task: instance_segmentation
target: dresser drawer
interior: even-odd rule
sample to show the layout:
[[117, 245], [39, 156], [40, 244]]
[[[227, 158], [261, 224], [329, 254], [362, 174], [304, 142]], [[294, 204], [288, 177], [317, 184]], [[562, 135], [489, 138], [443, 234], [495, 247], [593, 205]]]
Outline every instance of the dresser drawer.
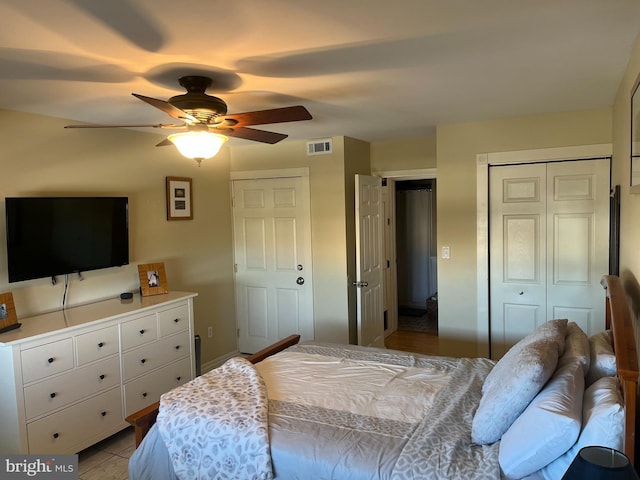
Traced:
[[122, 367], [123, 375], [123, 380], [126, 381], [145, 373], [189, 355], [190, 354], [189, 335], [188, 330], [168, 337], [165, 337], [153, 343], [145, 345], [127, 352], [123, 356], [123, 363]]
[[116, 324], [114, 326], [78, 335], [76, 338], [76, 343], [77, 365], [80, 366], [109, 356], [118, 353], [119, 349], [118, 334], [118, 330]]
[[24, 389], [25, 409], [27, 420], [65, 406], [95, 393], [112, 388], [120, 384], [120, 364], [118, 356], [114, 356], [109, 359], [76, 369], [62, 375], [33, 384]]
[[45, 377], [63, 372], [74, 367], [73, 354], [73, 343], [72, 338], [65, 338], [65, 339], [31, 348], [26, 349], [21, 351], [21, 359], [23, 383], [28, 383]]
[[190, 358], [185, 358], [177, 362], [168, 365], [145, 376], [132, 381], [124, 385], [125, 408], [125, 417], [159, 400], [161, 395], [166, 392], [191, 380], [191, 363]]
[[157, 339], [157, 318], [155, 313], [147, 316], [141, 317], [121, 324], [121, 338], [123, 351], [125, 350], [139, 346], [153, 341]]
[[189, 309], [187, 305], [183, 305], [158, 312], [158, 322], [159, 336], [161, 337], [170, 335], [188, 329], [189, 325]]
[[120, 387], [109, 391], [51, 415], [27, 424], [28, 441], [30, 454], [44, 454], [75, 453], [77, 446], [98, 435], [102, 432], [113, 432], [123, 421]]

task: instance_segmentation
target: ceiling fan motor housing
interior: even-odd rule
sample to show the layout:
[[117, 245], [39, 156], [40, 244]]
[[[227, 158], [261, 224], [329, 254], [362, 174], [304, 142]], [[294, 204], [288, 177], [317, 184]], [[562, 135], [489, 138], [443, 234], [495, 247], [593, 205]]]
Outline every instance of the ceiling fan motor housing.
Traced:
[[187, 90], [187, 94], [178, 95], [171, 97], [168, 101], [170, 104], [197, 118], [201, 123], [210, 124], [216, 123], [215, 118], [219, 116], [224, 116], [227, 112], [227, 104], [220, 98], [206, 94], [205, 91], [211, 84], [211, 79], [207, 77], [197, 76], [187, 76], [179, 78], [179, 83]]

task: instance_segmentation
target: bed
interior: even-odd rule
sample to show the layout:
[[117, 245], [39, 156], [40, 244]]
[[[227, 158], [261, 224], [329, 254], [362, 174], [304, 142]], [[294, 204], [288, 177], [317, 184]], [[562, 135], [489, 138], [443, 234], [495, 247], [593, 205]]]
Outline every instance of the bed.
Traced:
[[246, 359], [238, 358], [164, 395], [159, 403], [127, 418], [135, 427], [138, 447], [129, 462], [129, 479], [193, 478], [322, 479], [488, 478], [560, 478], [580, 448], [593, 443], [622, 450], [634, 462], [638, 364], [632, 321], [623, 286], [617, 276], [605, 276], [601, 282], [606, 290], [606, 331], [589, 338], [576, 324], [560, 319], [549, 321], [513, 347], [501, 360], [435, 357], [382, 349], [306, 342], [298, 345], [298, 336], [289, 337], [270, 348]]

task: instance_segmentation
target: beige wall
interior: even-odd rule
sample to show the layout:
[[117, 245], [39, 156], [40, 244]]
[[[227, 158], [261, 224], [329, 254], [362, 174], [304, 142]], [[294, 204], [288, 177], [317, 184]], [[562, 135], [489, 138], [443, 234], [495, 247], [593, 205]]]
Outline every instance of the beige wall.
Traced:
[[612, 175], [614, 184], [619, 184], [621, 188], [620, 270], [621, 274], [640, 276], [640, 251], [639, 247], [640, 239], [640, 194], [630, 194], [629, 184], [630, 180], [630, 98], [632, 86], [640, 72], [640, 36], [631, 55], [625, 75], [620, 85], [615, 101], [613, 111], [613, 162]]
[[[193, 291], [199, 294], [194, 303], [196, 331], [202, 338], [203, 363], [235, 348], [235, 321], [233, 304], [227, 301], [233, 297], [229, 187], [228, 179], [229, 155], [225, 149], [213, 161], [205, 161], [199, 169], [195, 162], [182, 158], [172, 147], [154, 148], [161, 136], [121, 129], [65, 130], [66, 121], [48, 117], [0, 110], [0, 126], [2, 130], [0, 196], [57, 195], [117, 195], [129, 197], [130, 217], [130, 266], [83, 273], [83, 282], [74, 275], [69, 275], [68, 306], [117, 296], [120, 292], [138, 290], [137, 263], [164, 261], [170, 289]], [[8, 284], [6, 272], [6, 250], [3, 245], [0, 249], [0, 291], [13, 291], [17, 313], [20, 318], [59, 308], [62, 300], [63, 281], [53, 286], [48, 278]], [[194, 220], [167, 222], [166, 217], [165, 176], [191, 177], [193, 182]], [[0, 222], [0, 244], [5, 245], [4, 222]], [[207, 339], [206, 330], [207, 325], [213, 325], [214, 337]]]
[[437, 164], [436, 151], [436, 137], [435, 136], [414, 139], [398, 140], [382, 142], [371, 142], [371, 172], [393, 172], [403, 170], [415, 170], [436, 168]]
[[476, 264], [476, 154], [484, 153], [607, 143], [611, 143], [611, 109], [594, 110], [552, 114], [439, 126], [437, 130], [437, 178], [438, 252], [444, 244], [450, 247], [451, 256], [449, 260], [438, 259], [439, 328], [441, 351], [444, 355], [463, 356], [486, 356], [488, 350], [486, 345], [479, 344], [477, 339]]

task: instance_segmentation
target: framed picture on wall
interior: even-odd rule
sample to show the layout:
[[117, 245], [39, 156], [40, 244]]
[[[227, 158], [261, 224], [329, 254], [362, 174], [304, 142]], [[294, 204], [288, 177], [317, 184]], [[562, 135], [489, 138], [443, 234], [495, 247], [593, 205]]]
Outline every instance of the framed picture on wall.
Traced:
[[168, 293], [168, 287], [164, 263], [160, 262], [159, 263], [139, 264], [138, 266], [141, 294], [143, 296], [148, 296], [164, 294]]
[[192, 193], [192, 179], [183, 177], [166, 177], [167, 220], [189, 220], [193, 219]]
[[13, 297], [11, 292], [7, 292], [5, 293], [0, 293], [0, 333], [12, 330], [20, 327], [22, 325], [18, 322]]

